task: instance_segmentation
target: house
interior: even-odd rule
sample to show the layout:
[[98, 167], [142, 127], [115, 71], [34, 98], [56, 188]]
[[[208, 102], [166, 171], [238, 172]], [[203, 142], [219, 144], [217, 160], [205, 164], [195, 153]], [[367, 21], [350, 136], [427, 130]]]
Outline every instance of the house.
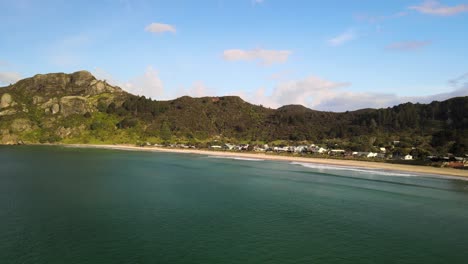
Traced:
[[223, 148], [229, 150], [233, 150], [236, 146], [232, 144], [228, 143], [224, 144]]
[[327, 149], [321, 147], [316, 151], [321, 154], [322, 154], [328, 151], [327, 150]]
[[373, 158], [377, 157], [378, 153], [369, 152], [366, 157], [369, 158]]
[[215, 149], [222, 149], [222, 147], [218, 145], [213, 145], [211, 146], [210, 147], [210, 148]]
[[409, 155], [404, 156], [404, 158], [402, 159], [407, 160], [413, 160], [413, 156], [408, 154]]
[[274, 147], [273, 151], [274, 150], [276, 152], [287, 152], [289, 151], [289, 147]]
[[386, 153], [386, 148], [382, 147], [380, 149], [381, 154], [382, 153]]
[[343, 155], [345, 154], [345, 150], [337, 149], [333, 149], [330, 151], [330, 155], [336, 155], [334, 156], [339, 155]]
[[267, 149], [257, 146], [256, 146], [252, 149], [256, 152], [265, 152], [266, 150]]
[[299, 153], [307, 152], [308, 148], [307, 146], [301, 145], [302, 146], [298, 146], [294, 148], [294, 152]]
[[331, 152], [332, 153], [336, 154], [341, 153], [345, 153], [345, 150], [339, 149], [332, 149]]

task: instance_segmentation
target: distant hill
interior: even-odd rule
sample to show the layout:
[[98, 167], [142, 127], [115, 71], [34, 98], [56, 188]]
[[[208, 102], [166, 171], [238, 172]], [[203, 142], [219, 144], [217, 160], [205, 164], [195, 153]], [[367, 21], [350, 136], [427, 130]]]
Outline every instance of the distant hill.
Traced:
[[466, 154], [468, 144], [468, 97], [453, 98], [442, 102], [433, 102], [429, 104], [416, 104], [408, 103], [384, 109], [366, 109], [341, 113], [317, 111], [298, 105], [290, 105], [281, 107], [276, 110], [248, 103], [236, 96], [211, 97], [193, 98], [186, 96], [171, 101], [159, 101], [133, 95], [97, 79], [88, 71], [80, 71], [70, 74], [59, 73], [43, 74], [18, 81], [16, 84], [0, 88], [0, 143], [5, 144], [49, 142], [80, 143], [111, 143], [164, 142], [189, 142], [193, 144], [204, 144], [211, 141], [224, 142], [248, 142], [285, 144], [290, 141], [316, 143], [352, 150], [370, 150], [380, 147], [401, 148], [402, 152], [419, 151], [421, 155], [427, 153], [445, 153]]

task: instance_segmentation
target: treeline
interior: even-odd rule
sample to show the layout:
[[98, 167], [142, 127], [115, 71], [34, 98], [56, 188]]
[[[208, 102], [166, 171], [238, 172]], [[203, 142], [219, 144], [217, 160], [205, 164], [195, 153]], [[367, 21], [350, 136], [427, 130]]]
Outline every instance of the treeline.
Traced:
[[269, 142], [277, 140], [323, 142], [345, 148], [360, 150], [370, 150], [380, 147], [390, 147], [392, 141], [398, 141], [403, 152], [409, 152], [416, 147], [425, 153], [439, 153], [450, 152], [460, 155], [466, 154], [468, 143], [468, 97], [454, 98], [446, 101], [427, 104], [416, 104], [408, 103], [384, 109], [370, 109], [341, 113], [316, 111], [297, 105], [286, 106], [275, 110], [250, 104], [235, 96], [197, 98], [183, 97], [170, 101], [158, 101], [143, 97], [130, 96], [119, 107], [113, 102], [104, 107], [100, 107], [100, 111], [123, 117], [118, 127], [123, 129], [141, 126], [146, 135], [195, 139], [203, 140], [208, 138], [219, 137], [242, 141], [260, 141]]

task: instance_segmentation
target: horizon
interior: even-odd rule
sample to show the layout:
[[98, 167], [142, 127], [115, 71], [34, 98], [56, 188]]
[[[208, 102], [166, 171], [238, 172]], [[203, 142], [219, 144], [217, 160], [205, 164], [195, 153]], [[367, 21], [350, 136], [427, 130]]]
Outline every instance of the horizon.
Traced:
[[189, 1], [169, 2], [136, 1], [69, 3], [54, 1], [21, 0], [0, 2], [0, 9], [4, 11], [4, 22], [0, 26], [5, 38], [0, 44], [0, 87], [39, 73], [71, 72], [84, 68], [96, 77], [131, 93], [159, 100], [170, 100], [186, 95], [192, 97], [237, 95], [249, 103], [272, 108], [295, 104], [315, 110], [341, 112], [370, 108], [385, 108], [407, 102], [428, 103], [468, 95], [468, 62], [463, 59], [468, 53], [465, 47], [468, 39], [465, 26], [468, 22], [468, 4], [465, 0], [415, 1], [398, 0], [391, 3], [352, 1], [344, 3], [337, 1], [310, 1], [248, 0], [236, 1], [208, 0], [195, 3]]
[[[395, 105], [384, 107], [379, 107], [371, 108], [373, 107], [362, 108], [351, 110], [340, 111], [330, 110], [320, 110], [311, 108], [301, 104], [288, 104], [282, 105], [275, 107], [266, 106], [261, 104], [257, 104], [246, 99], [239, 95], [226, 94], [224, 95], [205, 95], [199, 96], [185, 95], [181, 95], [175, 98], [158, 100], [156, 101], [171, 101], [179, 99], [184, 97], [188, 97], [194, 99], [210, 98], [229, 97], [237, 97], [243, 101], [250, 104], [259, 106], [270, 109], [277, 110], [284, 107], [293, 106], [297, 106], [304, 107], [309, 110], [326, 112], [339, 113], [358, 111], [370, 109], [380, 109], [391, 108], [398, 105], [410, 103], [417, 104], [429, 104], [435, 102], [439, 102], [451, 99], [458, 97], [464, 97], [468, 96], [468, 95], [456, 96], [447, 98], [440, 100], [435, 99], [429, 102], [422, 103], [409, 101], [400, 103]], [[32, 76], [26, 77], [18, 80], [18, 82], [26, 79], [33, 78], [37, 75], [59, 74], [63, 74], [70, 75], [79, 72], [87, 72], [91, 74], [96, 80], [107, 82], [105, 79], [101, 79], [96, 76], [91, 72], [87, 70], [79, 70], [75, 72], [65, 72], [43, 73], [38, 73]], [[132, 94], [131, 92], [122, 87], [115, 85], [112, 86], [122, 89], [125, 92]], [[9, 87], [10, 85], [14, 85], [15, 83], [5, 86], [0, 86], [0, 89]], [[146, 96], [144, 95], [136, 95], [139, 96]], [[154, 98], [146, 97], [155, 100]]]

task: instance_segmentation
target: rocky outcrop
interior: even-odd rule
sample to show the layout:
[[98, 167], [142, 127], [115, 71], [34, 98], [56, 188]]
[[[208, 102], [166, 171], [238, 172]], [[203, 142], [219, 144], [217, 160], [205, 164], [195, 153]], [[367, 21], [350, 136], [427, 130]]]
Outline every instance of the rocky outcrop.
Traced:
[[0, 143], [3, 145], [17, 145], [19, 141], [18, 137], [15, 135], [5, 134], [7, 135], [2, 135], [0, 139]]
[[[60, 105], [59, 109], [61, 114], [65, 116], [68, 116], [74, 114], [84, 114], [84, 113], [92, 111], [88, 105], [87, 103], [87, 99], [85, 97], [77, 96], [65, 96], [60, 99]], [[56, 105], [52, 106], [52, 112], [53, 114], [55, 109], [56, 111]]]
[[13, 120], [13, 121], [10, 127], [11, 132], [16, 133], [26, 132], [31, 130], [33, 129], [33, 125], [31, 121], [27, 119], [21, 118]]
[[75, 136], [79, 136], [82, 132], [86, 130], [86, 126], [85, 125], [81, 125], [77, 127], [70, 127], [66, 128], [64, 127], [60, 127], [56, 130], [55, 134], [59, 137], [62, 138], [66, 138]]
[[4, 116], [13, 115], [17, 113], [17, 110], [13, 109], [5, 109], [7, 110], [0, 111], [0, 116]]
[[44, 102], [44, 98], [40, 96], [36, 96], [38, 95], [34, 96], [33, 97], [33, 104], [38, 105], [36, 104], [40, 104]]
[[12, 106], [13, 102], [14, 104], [12, 96], [8, 93], [5, 93], [1, 96], [0, 101], [0, 108], [6, 108]]
[[104, 81], [97, 80], [89, 71], [79, 71], [71, 74], [60, 73], [42, 74], [36, 75], [33, 77], [21, 80], [11, 87], [12, 90], [21, 90], [27, 93], [35, 94], [35, 98], [33, 98], [33, 103], [38, 104], [43, 102], [45, 98], [50, 98], [62, 95], [70, 95], [91, 96], [107, 92], [112, 93], [118, 92], [123, 94], [123, 90], [118, 87], [111, 86]]

